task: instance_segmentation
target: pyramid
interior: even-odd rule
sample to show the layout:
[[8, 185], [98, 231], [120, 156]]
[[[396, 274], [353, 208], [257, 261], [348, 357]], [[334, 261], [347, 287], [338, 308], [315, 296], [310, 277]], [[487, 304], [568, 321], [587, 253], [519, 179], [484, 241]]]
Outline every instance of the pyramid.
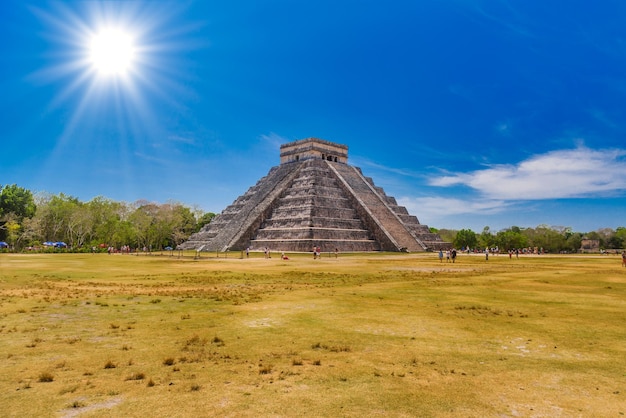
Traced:
[[268, 174], [262, 178], [209, 223], [179, 246], [180, 249], [194, 249], [198, 251], [257, 250], [268, 248], [272, 251], [310, 252], [317, 246], [324, 252], [404, 251], [413, 252], [428, 251], [449, 248], [450, 244], [444, 241], [422, 224], [392, 197], [386, 195], [382, 188], [375, 186], [372, 179], [363, 175], [361, 169], [348, 164], [348, 146], [315, 138], [309, 138], [280, 145], [280, 165], [271, 168]]

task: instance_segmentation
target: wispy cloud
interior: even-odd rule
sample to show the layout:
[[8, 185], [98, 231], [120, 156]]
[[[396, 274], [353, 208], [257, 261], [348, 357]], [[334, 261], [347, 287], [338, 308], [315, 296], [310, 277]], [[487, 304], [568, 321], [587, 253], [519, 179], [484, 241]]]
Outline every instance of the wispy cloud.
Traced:
[[271, 147], [276, 149], [280, 149], [280, 145], [284, 144], [285, 143], [291, 142], [291, 140], [287, 138], [277, 134], [273, 132], [268, 133], [270, 134], [263, 134], [258, 137], [262, 140], [262, 141], [267, 143]]
[[183, 136], [174, 134], [169, 136], [168, 139], [173, 142], [182, 143], [190, 145], [195, 145], [196, 142], [195, 139], [189, 136]]
[[593, 150], [580, 146], [575, 149], [553, 151], [548, 153], [534, 156], [515, 165], [495, 165], [488, 168], [467, 173], [456, 173], [430, 179], [429, 184], [436, 186], [447, 187], [461, 185], [467, 186], [477, 191], [483, 197], [490, 200], [534, 200], [599, 196], [626, 191], [626, 150], [615, 149], [605, 150]]
[[138, 152], [135, 152], [134, 155], [138, 158], [142, 160], [155, 163], [164, 166], [171, 165], [171, 161], [165, 158], [161, 158], [153, 156]]
[[408, 211], [430, 219], [438, 218], [444, 216], [449, 216], [479, 213], [485, 215], [490, 215], [502, 212], [512, 205], [503, 200], [478, 199], [470, 200], [441, 197], [424, 197], [412, 198], [404, 197], [398, 199], [398, 203], [407, 208]]
[[490, 13], [478, 6], [475, 7], [475, 11], [486, 20], [493, 22], [520, 36], [528, 38], [533, 38], [534, 36], [527, 26], [522, 23], [527, 20], [522, 16], [507, 2], [500, 3], [506, 7], [508, 16], [506, 17], [501, 17]]
[[412, 177], [414, 178], [423, 177], [422, 175], [409, 170], [404, 169], [395, 167], [391, 167], [379, 164], [372, 161], [366, 158], [358, 157], [353, 159], [352, 163], [359, 167], [364, 167], [371, 168], [382, 171], [399, 175], [405, 177]]

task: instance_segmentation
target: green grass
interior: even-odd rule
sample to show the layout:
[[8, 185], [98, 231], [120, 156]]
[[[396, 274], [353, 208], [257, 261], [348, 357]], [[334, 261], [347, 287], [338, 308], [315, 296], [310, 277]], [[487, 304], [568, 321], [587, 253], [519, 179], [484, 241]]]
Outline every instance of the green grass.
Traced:
[[67, 416], [79, 413], [89, 416], [375, 416], [621, 416], [626, 413], [626, 270], [615, 256], [542, 256], [513, 258], [460, 255], [455, 264], [439, 263], [436, 254], [346, 254], [314, 260], [308, 255], [289, 254], [289, 261], [255, 255], [241, 260], [238, 253], [218, 258], [210, 254], [200, 259], [157, 256], [46, 254], [26, 255], [0, 254], [0, 400], [0, 411], [9, 411], [9, 416]]

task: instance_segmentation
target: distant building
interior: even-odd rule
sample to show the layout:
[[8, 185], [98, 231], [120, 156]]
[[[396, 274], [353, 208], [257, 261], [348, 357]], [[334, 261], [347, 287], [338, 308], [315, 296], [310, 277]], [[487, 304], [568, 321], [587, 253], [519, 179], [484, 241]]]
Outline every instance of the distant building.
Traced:
[[580, 252], [585, 253], [589, 253], [600, 252], [600, 241], [596, 239], [592, 239], [584, 238], [581, 241], [581, 245]]
[[438, 234], [431, 233], [428, 226], [422, 224], [392, 197], [386, 195], [382, 188], [375, 186], [372, 179], [364, 176], [359, 168], [348, 165], [348, 147], [316, 138], [310, 138], [280, 145], [280, 165], [274, 167], [252, 187], [178, 248], [200, 251], [217, 251], [255, 249], [261, 250], [310, 252], [314, 248], [324, 252], [393, 251], [404, 251], [415, 252], [451, 248], [451, 244], [443, 241]]

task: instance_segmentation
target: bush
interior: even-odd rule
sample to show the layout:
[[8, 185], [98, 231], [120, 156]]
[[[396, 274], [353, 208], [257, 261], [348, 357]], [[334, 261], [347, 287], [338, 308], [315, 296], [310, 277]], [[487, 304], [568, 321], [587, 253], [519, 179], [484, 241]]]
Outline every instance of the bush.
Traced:
[[43, 372], [39, 375], [38, 380], [40, 382], [51, 382], [54, 380], [54, 376], [51, 373], [47, 372]]

